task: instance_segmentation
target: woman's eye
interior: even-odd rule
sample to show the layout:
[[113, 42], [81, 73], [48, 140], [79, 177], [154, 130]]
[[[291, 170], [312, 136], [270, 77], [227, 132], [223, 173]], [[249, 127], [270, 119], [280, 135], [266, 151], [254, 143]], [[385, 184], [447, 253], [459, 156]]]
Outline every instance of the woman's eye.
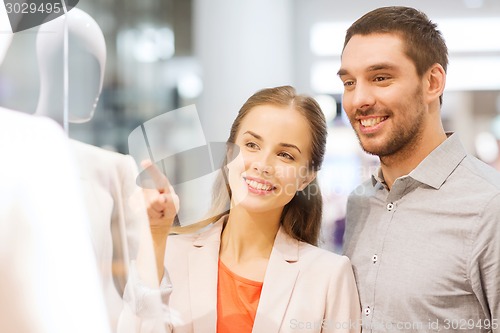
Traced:
[[284, 158], [286, 158], [284, 159], [294, 160], [294, 157], [290, 154], [286, 152], [281, 152], [277, 155]]
[[245, 146], [251, 149], [257, 149], [260, 147], [255, 143], [253, 142], [249, 142], [245, 144]]

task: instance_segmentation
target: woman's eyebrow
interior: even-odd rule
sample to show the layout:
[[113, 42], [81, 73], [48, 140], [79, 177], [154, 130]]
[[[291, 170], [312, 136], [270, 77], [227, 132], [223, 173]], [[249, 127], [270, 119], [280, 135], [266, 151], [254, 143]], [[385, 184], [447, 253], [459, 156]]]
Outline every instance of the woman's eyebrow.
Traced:
[[262, 137], [254, 132], [251, 131], [247, 131], [242, 134], [248, 134], [254, 137], [259, 140], [262, 140]]
[[[290, 148], [296, 149], [298, 152], [302, 154], [301, 150], [295, 145], [294, 144], [286, 143], [279, 143], [280, 146]], [[262, 140], [262, 136], [259, 135], [254, 132], [250, 131], [247, 131], [242, 134], [248, 134], [254, 137], [259, 140]]]
[[302, 153], [300, 149], [295, 145], [287, 143], [280, 143], [280, 146], [288, 148], [292, 148], [297, 150], [300, 153]]

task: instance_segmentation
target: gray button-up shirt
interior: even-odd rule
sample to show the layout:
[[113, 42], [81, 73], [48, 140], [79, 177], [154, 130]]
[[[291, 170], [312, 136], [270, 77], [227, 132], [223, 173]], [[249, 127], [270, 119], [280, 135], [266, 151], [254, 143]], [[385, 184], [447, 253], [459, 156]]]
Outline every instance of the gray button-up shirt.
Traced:
[[344, 251], [352, 262], [359, 290], [363, 320], [363, 332], [491, 332], [500, 332], [500, 173], [466, 153], [457, 135], [453, 133], [409, 174], [397, 179], [390, 190], [385, 186], [380, 169], [376, 175], [353, 191], [348, 201]]

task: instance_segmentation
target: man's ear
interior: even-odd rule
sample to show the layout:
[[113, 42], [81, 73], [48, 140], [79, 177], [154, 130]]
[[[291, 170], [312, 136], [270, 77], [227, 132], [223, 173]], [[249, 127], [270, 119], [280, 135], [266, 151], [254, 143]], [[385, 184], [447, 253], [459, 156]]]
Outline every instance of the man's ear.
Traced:
[[309, 172], [302, 178], [298, 191], [303, 191], [316, 177], [316, 171], [312, 172]]
[[428, 103], [438, 99], [443, 93], [445, 87], [446, 79], [446, 73], [444, 69], [440, 64], [436, 63], [430, 67], [424, 76], [424, 97]]

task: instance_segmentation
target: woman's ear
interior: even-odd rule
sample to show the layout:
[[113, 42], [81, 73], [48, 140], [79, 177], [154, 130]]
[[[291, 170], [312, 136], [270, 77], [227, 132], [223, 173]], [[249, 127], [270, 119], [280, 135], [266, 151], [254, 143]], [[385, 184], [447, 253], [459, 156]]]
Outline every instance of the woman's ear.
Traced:
[[424, 77], [425, 79], [424, 83], [425, 85], [424, 90], [424, 94], [427, 102], [429, 103], [435, 100], [439, 100], [439, 98], [443, 93], [445, 87], [446, 79], [446, 73], [444, 69], [440, 64], [436, 63], [437, 64], [432, 65], [426, 73]]
[[298, 191], [303, 191], [316, 177], [316, 171], [312, 172], [308, 171], [308, 173], [303, 177], [299, 186]]

